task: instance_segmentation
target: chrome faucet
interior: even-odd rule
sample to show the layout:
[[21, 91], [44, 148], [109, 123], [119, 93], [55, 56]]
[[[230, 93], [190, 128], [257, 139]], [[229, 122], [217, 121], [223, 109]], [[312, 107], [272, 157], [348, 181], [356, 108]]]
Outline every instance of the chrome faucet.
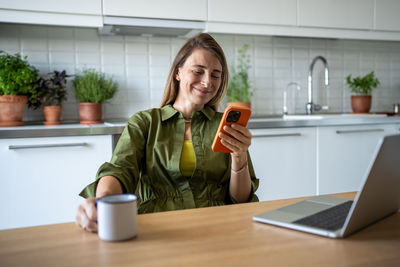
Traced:
[[322, 56], [318, 56], [313, 59], [313, 60], [309, 68], [308, 81], [308, 101], [306, 105], [306, 114], [312, 114], [316, 111], [317, 111], [321, 110], [321, 106], [317, 104], [313, 103], [313, 88], [312, 79], [313, 69], [316, 62], [316, 61], [320, 60], [324, 63], [325, 73], [325, 86], [329, 86], [329, 73], [327, 60], [323, 57]]
[[283, 93], [283, 115], [288, 115], [287, 99], [287, 95], [289, 87], [293, 86], [299, 91], [301, 90], [301, 86], [296, 82], [291, 82], [289, 83], [288, 83]]

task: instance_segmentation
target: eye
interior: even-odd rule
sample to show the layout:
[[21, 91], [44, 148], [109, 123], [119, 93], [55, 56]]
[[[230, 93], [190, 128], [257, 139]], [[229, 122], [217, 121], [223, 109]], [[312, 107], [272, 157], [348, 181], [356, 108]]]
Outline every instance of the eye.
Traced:
[[216, 79], [217, 79], [221, 78], [221, 74], [219, 73], [212, 73], [212, 75], [211, 76]]
[[193, 73], [197, 75], [202, 75], [203, 73], [204, 72], [200, 69], [195, 69], [194, 68]]

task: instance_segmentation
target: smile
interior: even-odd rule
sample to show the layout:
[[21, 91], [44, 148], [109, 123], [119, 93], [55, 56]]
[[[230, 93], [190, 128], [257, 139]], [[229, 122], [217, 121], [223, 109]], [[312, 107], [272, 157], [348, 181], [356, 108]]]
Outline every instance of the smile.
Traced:
[[211, 90], [209, 91], [210, 90], [206, 90], [198, 88], [195, 88], [193, 89], [200, 93], [206, 95], [204, 94], [208, 94], [212, 92]]

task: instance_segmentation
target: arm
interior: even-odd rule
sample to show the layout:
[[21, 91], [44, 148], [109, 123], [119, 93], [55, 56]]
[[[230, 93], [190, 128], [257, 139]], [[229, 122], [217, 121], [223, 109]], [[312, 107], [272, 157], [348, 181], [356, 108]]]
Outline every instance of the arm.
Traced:
[[106, 195], [123, 193], [123, 190], [121, 185], [118, 179], [113, 176], [104, 176], [99, 180], [96, 191], [96, 197], [98, 198]]
[[[125, 128], [114, 152], [111, 161], [104, 164], [100, 167], [97, 176], [96, 181], [89, 185], [79, 194], [87, 199], [79, 206], [75, 218], [76, 224], [85, 230], [91, 232], [97, 232], [97, 210], [95, 204], [97, 198], [107, 195], [121, 193], [125, 192], [134, 193], [138, 182], [139, 174], [140, 162], [143, 156], [145, 140], [143, 134], [145, 127], [141, 125], [138, 117], [136, 115], [128, 124]], [[135, 139], [135, 145], [132, 144]]]
[[103, 176], [98, 182], [96, 193], [96, 197], [91, 198], [87, 198], [83, 203], [79, 205], [76, 215], [75, 220], [76, 218], [76, 224], [85, 230], [89, 232], [97, 232], [97, 210], [95, 205], [97, 198], [107, 195], [123, 193], [122, 187], [118, 179], [112, 176]]
[[236, 201], [240, 203], [247, 202], [249, 199], [251, 191], [251, 179], [249, 171], [248, 166], [247, 150], [251, 143], [252, 136], [249, 130], [245, 127], [233, 123], [231, 127], [225, 126], [224, 130], [233, 136], [231, 137], [220, 132], [221, 143], [228, 148], [233, 151], [231, 154], [232, 163], [231, 166], [231, 177], [229, 187], [230, 194]]

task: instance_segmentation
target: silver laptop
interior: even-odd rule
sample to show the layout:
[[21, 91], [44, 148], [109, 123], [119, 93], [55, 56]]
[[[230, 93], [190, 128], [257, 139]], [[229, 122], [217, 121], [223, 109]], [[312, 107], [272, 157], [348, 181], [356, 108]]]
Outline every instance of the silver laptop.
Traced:
[[252, 217], [255, 221], [334, 238], [343, 238], [385, 217], [397, 212], [400, 207], [400, 135], [382, 137], [378, 143], [377, 148], [364, 178], [361, 190], [357, 194], [354, 201], [346, 199], [328, 196], [318, 196], [287, 206]]

